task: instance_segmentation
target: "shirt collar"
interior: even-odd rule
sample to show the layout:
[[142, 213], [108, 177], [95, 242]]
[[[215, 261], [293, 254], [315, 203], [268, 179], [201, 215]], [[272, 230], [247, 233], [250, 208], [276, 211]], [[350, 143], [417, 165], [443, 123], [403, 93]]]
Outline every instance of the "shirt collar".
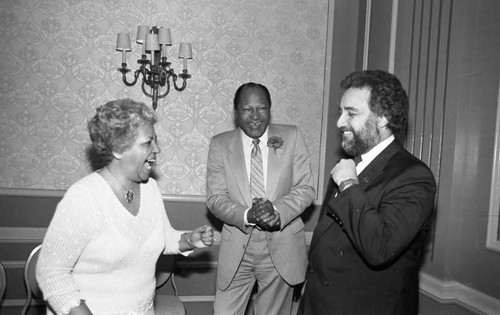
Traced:
[[389, 137], [378, 144], [369, 151], [366, 153], [361, 155], [363, 165], [367, 165], [373, 160], [395, 139], [394, 135], [390, 135]]
[[[243, 146], [246, 147], [252, 147], [253, 145], [252, 141], [254, 139], [248, 136], [240, 129], [241, 130]], [[260, 142], [259, 146], [264, 143], [265, 144], [267, 143], [268, 139], [268, 129], [267, 127], [263, 135], [259, 138]], [[261, 148], [263, 148], [262, 146]]]

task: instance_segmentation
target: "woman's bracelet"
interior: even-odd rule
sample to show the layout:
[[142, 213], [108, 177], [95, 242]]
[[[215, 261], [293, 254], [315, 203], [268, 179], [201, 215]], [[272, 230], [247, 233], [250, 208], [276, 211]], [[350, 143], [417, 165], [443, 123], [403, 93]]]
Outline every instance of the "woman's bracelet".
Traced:
[[196, 247], [191, 243], [190, 238], [190, 234], [193, 234], [191, 233], [187, 233], [186, 240], [189, 246], [193, 249]]

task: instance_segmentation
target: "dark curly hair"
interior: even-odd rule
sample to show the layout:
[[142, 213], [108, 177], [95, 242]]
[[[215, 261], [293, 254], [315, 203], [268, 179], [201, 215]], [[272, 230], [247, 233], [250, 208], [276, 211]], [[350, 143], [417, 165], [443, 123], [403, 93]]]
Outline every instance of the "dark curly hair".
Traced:
[[235, 94], [233, 102], [234, 108], [234, 110], [237, 110], [238, 106], [242, 99], [243, 95], [245, 95], [248, 90], [259, 89], [264, 93], [264, 97], [265, 97], [269, 105], [270, 108], [271, 106], [271, 98], [269, 90], [264, 85], [257, 83], [252, 82], [248, 82], [240, 86], [237, 90]]
[[147, 106], [143, 103], [128, 99], [122, 99], [108, 102], [98, 107], [95, 115], [88, 123], [88, 128], [91, 140], [95, 149], [105, 164], [108, 164], [113, 158], [113, 152], [117, 152], [121, 153], [128, 149], [135, 140], [138, 134], [138, 127], [143, 124], [150, 124], [154, 125], [157, 121], [155, 113]]
[[387, 118], [389, 127], [394, 134], [403, 129], [407, 121], [409, 102], [408, 97], [398, 78], [394, 75], [382, 70], [366, 70], [364, 71], [354, 72], [346, 76], [341, 82], [340, 87], [346, 90], [350, 88], [366, 88], [370, 89], [370, 95], [369, 106], [370, 110], [379, 116], [383, 116]]

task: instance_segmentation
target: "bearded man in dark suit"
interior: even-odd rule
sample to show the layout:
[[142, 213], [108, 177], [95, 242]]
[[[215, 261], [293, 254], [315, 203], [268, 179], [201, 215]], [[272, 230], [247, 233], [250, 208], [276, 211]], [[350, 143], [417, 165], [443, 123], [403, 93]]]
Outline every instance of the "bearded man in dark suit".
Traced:
[[298, 314], [320, 315], [325, 314], [397, 314], [406, 315], [418, 313], [419, 269], [422, 261], [426, 237], [430, 228], [436, 190], [435, 180], [429, 168], [421, 161], [404, 149], [393, 136], [406, 125], [408, 109], [408, 97], [399, 80], [392, 74], [379, 70], [368, 70], [349, 74], [340, 84], [345, 89], [340, 106], [340, 116], [336, 124], [342, 134], [342, 149], [355, 159], [341, 159], [331, 171], [331, 179], [320, 212], [319, 220], [314, 232], [309, 250], [309, 263], [305, 287]]

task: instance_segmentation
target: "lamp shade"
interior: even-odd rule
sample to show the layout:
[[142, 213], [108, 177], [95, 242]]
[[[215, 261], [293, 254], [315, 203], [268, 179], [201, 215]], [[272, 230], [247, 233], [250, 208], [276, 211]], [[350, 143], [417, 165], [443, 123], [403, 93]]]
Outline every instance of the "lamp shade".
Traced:
[[156, 34], [147, 34], [146, 37], [145, 47], [146, 51], [159, 51], [160, 49], [159, 43], [158, 40], [158, 35]]
[[180, 42], [179, 53], [179, 58], [192, 59], [192, 50], [191, 43], [182, 42], [181, 44]]
[[158, 31], [158, 36], [159, 44], [170, 45], [172, 45], [171, 35], [170, 30], [169, 28], [160, 28]]
[[141, 25], [139, 26], [138, 27], [136, 41], [138, 43], [143, 44], [145, 41], [146, 40], [146, 36], [149, 32], [149, 27], [144, 25]]
[[131, 46], [130, 37], [128, 33], [124, 31], [119, 33], [118, 34], [117, 39], [116, 50], [119, 51], [131, 51]]

